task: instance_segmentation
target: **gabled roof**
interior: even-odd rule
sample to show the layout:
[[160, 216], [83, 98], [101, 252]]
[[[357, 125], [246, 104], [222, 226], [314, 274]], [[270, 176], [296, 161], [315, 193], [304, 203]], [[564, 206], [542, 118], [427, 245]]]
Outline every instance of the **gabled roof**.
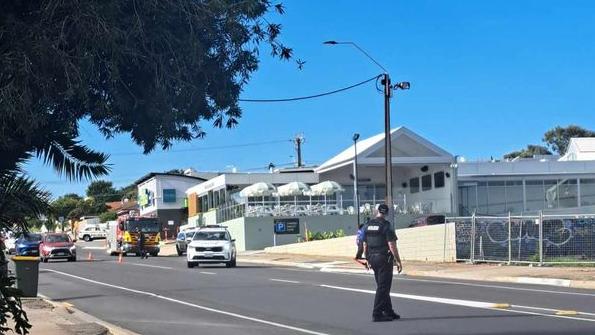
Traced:
[[[404, 163], [418, 163], [422, 164], [429, 163], [446, 163], [454, 161], [451, 154], [405, 127], [402, 126], [391, 130], [391, 147], [393, 164]], [[376, 165], [383, 161], [384, 153], [384, 133], [380, 133], [357, 143], [358, 157], [358, 164], [365, 164]], [[354, 159], [354, 146], [352, 145], [334, 157], [325, 162], [316, 169], [316, 172], [320, 173], [351, 164]]]
[[595, 137], [587, 137], [583, 138], [571, 138], [568, 146], [567, 151], [559, 160], [561, 161], [582, 160], [593, 160], [595, 157]]
[[168, 173], [152, 172], [145, 175], [139, 179], [134, 182], [135, 185], [138, 185], [154, 177], [159, 176], [170, 176], [184, 178], [191, 179], [203, 182], [207, 180], [207, 179], [199, 177], [173, 173]]

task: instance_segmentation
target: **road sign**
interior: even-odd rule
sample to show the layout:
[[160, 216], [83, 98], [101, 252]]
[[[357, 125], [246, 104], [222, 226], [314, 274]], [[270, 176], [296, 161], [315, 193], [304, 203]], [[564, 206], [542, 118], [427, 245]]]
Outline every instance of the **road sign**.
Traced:
[[168, 220], [168, 225], [173, 226], [174, 225], [174, 221], [172, 220]]
[[277, 234], [300, 234], [299, 222], [299, 218], [292, 218], [288, 219], [275, 219], [274, 222], [274, 233]]

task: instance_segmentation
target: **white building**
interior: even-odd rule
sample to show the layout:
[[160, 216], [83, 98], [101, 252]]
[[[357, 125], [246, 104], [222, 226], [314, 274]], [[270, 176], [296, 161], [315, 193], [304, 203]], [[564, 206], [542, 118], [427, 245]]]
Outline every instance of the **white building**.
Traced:
[[[392, 168], [393, 182], [393, 196], [397, 214], [405, 214], [454, 213], [457, 207], [454, 191], [456, 187], [456, 176], [454, 168], [454, 157], [449, 153], [418, 135], [405, 127], [399, 127], [391, 131]], [[385, 182], [384, 133], [357, 142], [358, 184], [358, 191], [361, 204], [376, 204], [384, 202], [385, 194]], [[355, 149], [353, 145], [315, 169], [321, 180], [333, 180], [339, 182], [346, 190], [342, 198], [345, 204], [353, 201]]]
[[187, 207], [186, 190], [195, 185], [206, 181], [206, 179], [194, 176], [166, 173], [149, 173], [135, 182], [138, 190], [138, 203], [141, 216], [153, 216], [158, 217], [163, 229], [168, 232], [169, 237], [178, 230], [178, 227], [187, 223], [188, 214]]

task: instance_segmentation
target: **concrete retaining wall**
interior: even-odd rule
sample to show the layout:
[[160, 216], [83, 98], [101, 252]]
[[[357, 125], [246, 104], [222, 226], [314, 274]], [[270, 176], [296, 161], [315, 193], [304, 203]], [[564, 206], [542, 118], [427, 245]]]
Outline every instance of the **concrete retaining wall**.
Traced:
[[[455, 262], [456, 258], [456, 253], [455, 232], [454, 223], [449, 223], [444, 225], [438, 225], [423, 227], [399, 229], [396, 231], [398, 238], [398, 247], [402, 260], [408, 260], [438, 262]], [[313, 255], [323, 255], [343, 257], [354, 257], [356, 251], [355, 236], [348, 236], [346, 237], [327, 240], [299, 243], [267, 248], [264, 250], [269, 253], [283, 253]]]

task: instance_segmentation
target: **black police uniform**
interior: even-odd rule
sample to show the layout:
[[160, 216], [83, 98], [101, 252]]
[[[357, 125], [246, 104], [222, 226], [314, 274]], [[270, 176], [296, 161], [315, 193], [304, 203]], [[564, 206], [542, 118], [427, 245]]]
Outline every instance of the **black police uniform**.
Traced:
[[377, 287], [374, 303], [373, 313], [372, 313], [374, 320], [389, 316], [397, 316], [393, 310], [390, 296], [393, 274], [393, 257], [388, 246], [389, 241], [396, 241], [397, 237], [394, 231], [390, 226], [390, 223], [382, 218], [376, 218], [369, 221], [364, 228], [365, 234], [364, 240], [367, 244], [368, 248], [367, 258], [369, 263], [373, 270]]

